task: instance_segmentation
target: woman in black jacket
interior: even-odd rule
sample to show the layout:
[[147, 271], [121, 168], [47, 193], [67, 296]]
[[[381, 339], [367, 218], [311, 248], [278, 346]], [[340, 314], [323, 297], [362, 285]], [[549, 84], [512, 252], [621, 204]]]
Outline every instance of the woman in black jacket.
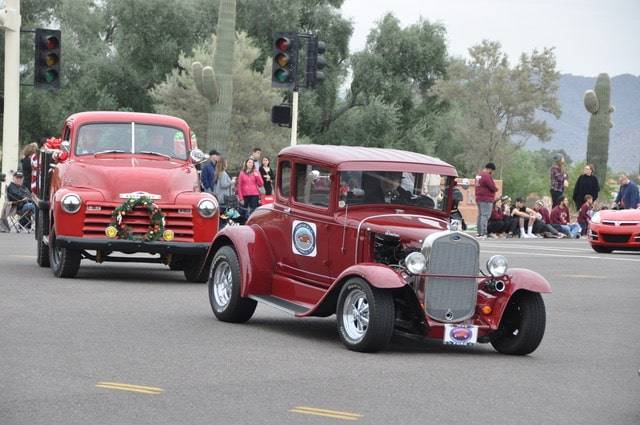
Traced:
[[270, 162], [269, 157], [263, 156], [262, 160], [262, 164], [259, 168], [259, 171], [264, 183], [265, 195], [271, 195], [273, 190], [273, 184], [275, 179], [275, 175], [273, 170], [270, 166]]
[[583, 175], [580, 175], [575, 185], [572, 198], [578, 211], [585, 201], [584, 197], [588, 194], [592, 196], [594, 201], [597, 199], [600, 188], [597, 178], [593, 174], [593, 165], [589, 164], [584, 166]]

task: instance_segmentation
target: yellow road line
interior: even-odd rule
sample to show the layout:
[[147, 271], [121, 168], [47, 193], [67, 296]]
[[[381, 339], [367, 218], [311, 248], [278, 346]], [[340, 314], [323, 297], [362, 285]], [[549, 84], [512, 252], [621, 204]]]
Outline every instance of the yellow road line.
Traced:
[[136, 392], [140, 393], [149, 394], [153, 394], [155, 395], [160, 394], [165, 391], [160, 388], [120, 383], [110, 382], [99, 382], [96, 387], [126, 391]]
[[337, 411], [322, 409], [315, 408], [302, 406], [298, 406], [289, 410], [289, 412], [305, 414], [334, 418], [338, 419], [351, 420], [359, 420], [362, 416], [362, 415], [355, 413]]

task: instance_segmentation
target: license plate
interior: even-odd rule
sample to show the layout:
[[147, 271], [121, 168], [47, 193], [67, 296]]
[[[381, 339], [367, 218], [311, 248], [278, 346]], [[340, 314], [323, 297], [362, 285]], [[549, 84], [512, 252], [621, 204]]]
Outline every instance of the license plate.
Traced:
[[444, 334], [444, 338], [443, 340], [444, 344], [459, 345], [471, 345], [477, 343], [478, 330], [478, 326], [468, 325], [463, 325], [445, 324]]

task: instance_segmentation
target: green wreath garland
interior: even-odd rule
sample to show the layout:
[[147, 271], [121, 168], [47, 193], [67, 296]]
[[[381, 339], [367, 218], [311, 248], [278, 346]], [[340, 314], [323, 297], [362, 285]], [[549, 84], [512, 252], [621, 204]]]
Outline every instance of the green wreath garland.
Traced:
[[[114, 227], [117, 231], [116, 238], [121, 239], [151, 241], [156, 241], [162, 237], [165, 230], [165, 215], [159, 207], [148, 197], [144, 196], [136, 199], [130, 198], [122, 204], [114, 209], [111, 222], [109, 227]], [[150, 221], [149, 230], [142, 236], [137, 236], [131, 232], [131, 227], [123, 224], [123, 217], [139, 206], [144, 207], [149, 215]]]

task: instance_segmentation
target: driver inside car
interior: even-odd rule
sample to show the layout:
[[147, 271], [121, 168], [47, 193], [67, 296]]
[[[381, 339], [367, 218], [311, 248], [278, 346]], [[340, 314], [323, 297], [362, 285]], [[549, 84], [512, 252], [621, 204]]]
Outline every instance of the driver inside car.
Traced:
[[412, 197], [411, 193], [401, 187], [402, 177], [402, 172], [387, 172], [378, 172], [366, 173], [363, 177], [363, 184], [365, 187], [365, 201], [368, 203], [382, 203], [407, 204], [411, 203]]

